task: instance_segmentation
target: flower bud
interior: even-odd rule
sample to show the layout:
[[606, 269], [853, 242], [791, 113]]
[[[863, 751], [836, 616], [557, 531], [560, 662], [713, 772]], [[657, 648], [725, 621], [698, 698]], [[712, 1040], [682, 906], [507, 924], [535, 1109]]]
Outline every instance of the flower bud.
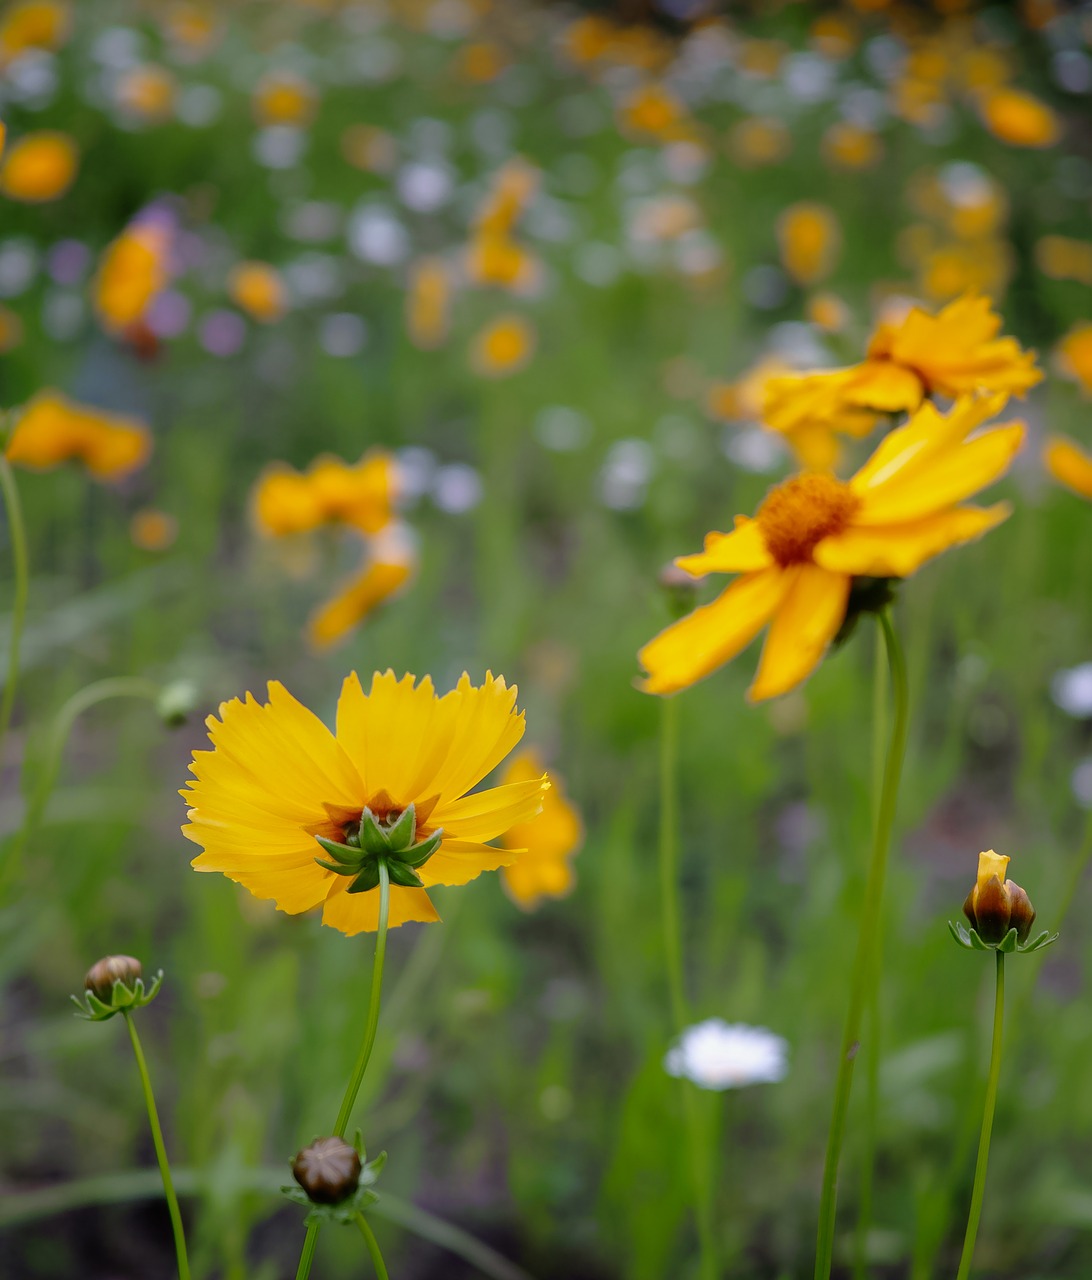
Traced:
[[964, 913], [982, 941], [993, 946], [1001, 943], [1012, 928], [1016, 929], [1019, 944], [1026, 941], [1036, 914], [1026, 892], [1019, 886], [1004, 876], [1010, 859], [990, 850], [980, 853], [977, 881], [964, 903]]
[[361, 1158], [356, 1149], [339, 1137], [319, 1138], [296, 1155], [292, 1162], [292, 1174], [313, 1203], [327, 1205], [337, 1204], [350, 1197], [358, 1188], [362, 1170]]
[[163, 687], [156, 701], [156, 710], [165, 725], [170, 728], [176, 728], [185, 724], [189, 716], [197, 706], [198, 698], [198, 689], [193, 681], [181, 679], [171, 682]]
[[120, 955], [113, 955], [102, 958], [94, 964], [85, 977], [85, 990], [89, 991], [105, 1004], [111, 1004], [115, 983], [121, 981], [125, 987], [132, 988], [142, 976], [142, 966], [140, 961], [130, 956]]

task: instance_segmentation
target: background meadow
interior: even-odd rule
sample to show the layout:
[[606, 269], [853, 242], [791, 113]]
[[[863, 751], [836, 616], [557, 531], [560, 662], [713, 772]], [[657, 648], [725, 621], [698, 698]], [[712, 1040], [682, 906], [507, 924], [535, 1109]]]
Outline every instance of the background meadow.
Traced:
[[[5, 745], [0, 833], [22, 860], [0, 907], [0, 1272], [25, 1280], [171, 1276], [174, 1261], [156, 1182], [124, 1179], [155, 1164], [121, 1028], [76, 1022], [67, 998], [99, 955], [122, 950], [167, 973], [163, 994], [141, 1017], [173, 1163], [200, 1184], [185, 1204], [196, 1276], [270, 1280], [291, 1273], [301, 1214], [278, 1195], [290, 1153], [325, 1129], [359, 1038], [372, 944], [275, 911], [222, 877], [194, 875], [178, 789], [217, 703], [277, 678], [328, 721], [347, 670], [431, 673], [439, 690], [489, 669], [518, 684], [528, 735], [579, 809], [586, 829], [571, 896], [522, 912], [493, 875], [435, 896], [445, 923], [392, 932], [383, 1018], [360, 1113], [370, 1151], [391, 1151], [382, 1186], [395, 1207], [374, 1221], [392, 1271], [405, 1279], [482, 1274], [429, 1236], [412, 1205], [460, 1226], [539, 1279], [688, 1276], [694, 1256], [678, 1084], [662, 1068], [670, 1038], [656, 860], [659, 703], [635, 689], [637, 649], [671, 617], [658, 571], [759, 500], [794, 464], [781, 439], [759, 425], [753, 369], [767, 359], [804, 369], [859, 360], [880, 306], [897, 297], [936, 307], [967, 290], [985, 291], [1048, 376], [1009, 416], [1027, 420], [1030, 438], [1002, 490], [1016, 510], [994, 534], [931, 563], [902, 588], [896, 619], [908, 653], [913, 714], [885, 914], [874, 1229], [854, 1242], [865, 1078], [858, 1079], [841, 1188], [840, 1266], [861, 1276], [952, 1275], [972, 1173], [990, 999], [989, 966], [949, 940], [981, 848], [1009, 853], [1046, 926], [1077, 892], [1058, 946], [1012, 963], [1008, 1044], [978, 1263], [980, 1275], [1054, 1280], [1092, 1272], [1092, 1133], [1089, 886], [1082, 870], [1092, 789], [1092, 653], [1092, 510], [1046, 475], [1039, 456], [1048, 431], [1091, 444], [1092, 359], [1066, 338], [1092, 317], [1092, 10], [1036, 0], [1020, 5], [636, 5], [621, 13], [487, 0], [156, 6], [100, 0], [68, 8], [28, 46], [19, 4], [0, 15], [0, 107], [9, 149], [41, 129], [65, 133], [79, 156], [72, 182], [48, 200], [0, 194], [0, 403], [14, 409], [46, 388], [147, 425], [155, 445], [148, 463], [117, 484], [98, 484], [80, 467], [18, 472], [33, 571], [15, 719]], [[790, 1042], [786, 1080], [700, 1099], [718, 1174], [717, 1214], [731, 1277], [810, 1276], [824, 1140], [869, 839], [875, 627], [865, 622], [801, 690], [761, 707], [746, 704], [751, 651], [680, 700], [684, 936], [692, 1014], [766, 1025]], [[325, 651], [307, 642], [307, 618], [361, 561], [360, 540], [338, 533], [285, 543], [256, 530], [250, 494], [271, 461], [304, 468], [325, 452], [352, 462], [376, 446], [396, 453], [417, 571], [410, 585]], [[169, 227], [168, 278], [139, 326], [105, 324], [94, 274], [108, 244], [151, 206]], [[187, 723], [167, 728], [147, 699], [111, 699], [76, 719], [40, 822], [20, 836], [65, 700], [92, 682], [121, 675], [192, 690]], [[515, 156], [537, 174], [509, 232], [516, 265], [499, 280], [474, 273], [475, 229]], [[273, 267], [281, 305], [244, 304], [228, 282], [242, 260]], [[328, 1229], [316, 1274], [360, 1275], [360, 1240]], [[1036, 95], [1050, 127], [1031, 115], [990, 113], [1005, 85]], [[783, 215], [802, 201], [819, 206], [819, 233], [793, 241]], [[260, 91], [278, 76], [297, 93], [272, 108]], [[511, 339], [482, 354], [482, 333], [500, 321]], [[2, 609], [11, 608], [11, 544], [4, 544]]]

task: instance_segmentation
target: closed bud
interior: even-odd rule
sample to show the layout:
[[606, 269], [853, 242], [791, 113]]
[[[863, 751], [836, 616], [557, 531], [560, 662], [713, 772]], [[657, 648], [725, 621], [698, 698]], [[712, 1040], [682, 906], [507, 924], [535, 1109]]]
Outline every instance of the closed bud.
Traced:
[[1021, 944], [1026, 941], [1036, 914], [1026, 892], [1005, 875], [1010, 858], [989, 850], [980, 854], [977, 881], [964, 903], [963, 910], [982, 942], [994, 947], [1002, 942], [1011, 929], [1017, 929], [1017, 941]]
[[1010, 927], [1016, 927], [1018, 942], [1022, 944], [1027, 941], [1032, 925], [1036, 917], [1036, 912], [1026, 892], [1018, 885], [1008, 880], [1007, 885], [1011, 900]]
[[167, 684], [162, 688], [156, 701], [156, 710], [166, 727], [176, 728], [185, 724], [189, 716], [197, 706], [198, 690], [194, 681], [180, 679]]
[[120, 955], [113, 955], [102, 958], [94, 964], [85, 977], [85, 990], [89, 991], [105, 1004], [112, 1003], [115, 982], [120, 981], [127, 988], [132, 989], [142, 976], [142, 966], [140, 961], [130, 956]]
[[293, 1176], [314, 1204], [335, 1205], [347, 1199], [358, 1190], [362, 1169], [361, 1158], [355, 1148], [339, 1137], [328, 1137], [319, 1139], [300, 1151], [292, 1161]]
[[1011, 903], [1010, 895], [995, 874], [981, 887], [976, 886], [973, 896], [973, 925], [984, 942], [994, 944], [1001, 942], [1010, 929]]

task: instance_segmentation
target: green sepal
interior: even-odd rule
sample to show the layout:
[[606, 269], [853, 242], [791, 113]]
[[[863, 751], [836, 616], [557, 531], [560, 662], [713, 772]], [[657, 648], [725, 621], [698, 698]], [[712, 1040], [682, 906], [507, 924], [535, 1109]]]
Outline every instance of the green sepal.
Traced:
[[414, 842], [416, 831], [416, 821], [415, 806], [412, 801], [401, 814], [395, 823], [388, 828], [385, 833], [388, 847], [390, 851], [397, 853], [407, 850]]
[[353, 894], [367, 892], [377, 887], [381, 881], [378, 860], [369, 859], [363, 866], [356, 878], [346, 892]]
[[406, 866], [416, 868], [425, 864], [439, 848], [443, 838], [443, 828], [438, 828], [430, 837], [406, 850], [398, 859]]
[[972, 945], [969, 935], [965, 927], [961, 924], [948, 920], [948, 925], [949, 931], [954, 941], [964, 948], [971, 949]]
[[1039, 950], [1054, 943], [1060, 937], [1059, 933], [1050, 934], [1048, 930], [1043, 930], [1036, 938], [1017, 947], [1017, 950], [1022, 953], [1027, 953]]
[[348, 866], [338, 863], [333, 863], [317, 857], [313, 859], [317, 865], [338, 875], [347, 876], [357, 875], [358, 868], [354, 866]]
[[404, 887], [423, 887], [423, 882], [413, 868], [395, 858], [387, 860], [387, 866], [390, 882]]
[[110, 1003], [104, 1002], [90, 991], [84, 991], [83, 1000], [74, 995], [70, 997], [77, 1007], [77, 1016], [87, 1021], [104, 1021], [124, 1010], [134, 1010], [150, 1003], [157, 996], [163, 981], [163, 971], [159, 970], [146, 990], [142, 979], [137, 977], [131, 989], [120, 978], [114, 981]]
[[387, 835], [370, 809], [365, 808], [361, 817], [359, 832], [360, 846], [367, 853], [373, 856], [384, 854], [390, 851]]
[[[342, 866], [349, 867], [359, 866], [362, 859], [361, 850], [348, 845], [333, 841], [321, 836], [315, 835], [315, 839], [329, 856]], [[324, 863], [319, 865], [328, 865]]]
[[1010, 929], [1000, 943], [992, 944], [984, 942], [974, 928], [968, 930], [962, 925], [948, 920], [948, 926], [953, 939], [964, 948], [980, 951], [999, 951], [1006, 954], [1015, 953], [1025, 954], [1039, 950], [1051, 944], [1058, 939], [1059, 933], [1051, 934], [1047, 931], [1043, 931], [1033, 940], [1019, 944], [1016, 928]]
[[1014, 927], [1008, 931], [1003, 939], [997, 945], [996, 949], [1003, 953], [1010, 954], [1016, 949], [1018, 940], [1017, 935], [1017, 929]]

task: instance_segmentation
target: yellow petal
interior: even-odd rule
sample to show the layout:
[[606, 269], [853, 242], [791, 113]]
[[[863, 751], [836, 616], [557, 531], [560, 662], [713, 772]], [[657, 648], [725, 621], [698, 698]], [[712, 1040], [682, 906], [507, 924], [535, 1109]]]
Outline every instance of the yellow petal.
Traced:
[[356, 575], [343, 585], [336, 595], [319, 608], [308, 623], [308, 641], [314, 648], [325, 649], [342, 639], [377, 607], [400, 590], [412, 576], [414, 565], [406, 562], [392, 563], [373, 560], [360, 575]]
[[823, 540], [813, 552], [816, 563], [832, 571], [854, 575], [904, 577], [912, 573], [926, 561], [950, 547], [974, 540], [1007, 518], [1012, 509], [1006, 502], [988, 508], [958, 507], [907, 523], [854, 528]]
[[983, 889], [992, 877], [996, 876], [1001, 884], [1005, 884], [1007, 867], [1011, 860], [1010, 856], [998, 855], [992, 850], [980, 852], [977, 876], [977, 886], [979, 890]]
[[711, 572], [730, 573], [746, 572], [766, 568], [773, 563], [756, 521], [740, 516], [732, 533], [710, 532], [705, 539], [703, 552], [677, 558], [674, 564], [696, 578]]
[[501, 869], [502, 883], [509, 897], [523, 910], [533, 910], [544, 897], [560, 898], [569, 893], [575, 882], [575, 875], [570, 861], [566, 858], [529, 859], [522, 857], [514, 863]]
[[771, 623], [755, 679], [747, 695], [751, 701], [760, 701], [783, 694], [800, 683], [815, 669], [844, 620], [851, 581], [848, 575], [830, 572], [816, 565], [806, 564], [791, 572], [792, 582]]
[[[298, 914], [314, 908], [326, 897], [333, 874], [320, 868], [314, 861], [316, 845], [312, 839], [309, 848], [295, 856], [266, 856], [257, 848], [238, 852], [231, 858], [211, 851], [200, 855], [190, 863], [198, 871], [220, 873], [240, 884], [259, 899], [272, 899], [280, 910], [290, 914]], [[184, 827], [184, 833], [191, 839], [197, 838]]]
[[516, 782], [472, 793], [457, 800], [437, 805], [429, 819], [429, 828], [442, 827], [446, 834], [460, 840], [485, 841], [498, 837], [515, 824], [528, 822], [542, 811], [544, 795], [550, 786], [547, 774], [538, 778]]
[[500, 848], [469, 840], [445, 840], [438, 851], [419, 869], [418, 874], [427, 887], [436, 884], [453, 885], [465, 885], [485, 871], [495, 870], [516, 861], [520, 851], [504, 848]]
[[889, 360], [868, 360], [857, 366], [856, 375], [846, 391], [846, 398], [855, 404], [874, 410], [890, 413], [916, 410], [922, 401], [925, 390], [920, 377], [910, 369], [905, 368]]
[[1049, 473], [1061, 484], [1081, 496], [1092, 499], [1092, 457], [1085, 453], [1075, 442], [1060, 436], [1054, 436], [1048, 441], [1043, 454], [1043, 461]]
[[431, 776], [422, 778], [419, 784], [424, 795], [440, 794], [438, 809], [468, 792], [508, 756], [523, 736], [525, 726], [523, 713], [515, 711], [516, 686], [507, 686], [503, 678], [488, 672], [482, 686], [474, 687], [464, 672], [455, 689], [440, 699], [435, 732], [449, 744], [443, 761]]
[[416, 781], [423, 770], [435, 769], [448, 749], [448, 739], [436, 730], [439, 704], [430, 677], [426, 676], [417, 685], [411, 673], [397, 679], [390, 669], [373, 675], [369, 693], [365, 695], [355, 671], [344, 681], [337, 709], [337, 738], [364, 780], [364, 791], [369, 798], [384, 790], [398, 806], [425, 798]]
[[701, 607], [663, 631], [642, 648], [637, 658], [649, 675], [640, 686], [647, 692], [657, 694], [672, 693], [696, 683], [741, 652], [758, 633], [780, 603], [789, 584], [789, 577], [777, 566], [738, 577], [714, 602]]
[[[375, 932], [378, 928], [380, 896], [378, 888], [364, 893], [351, 894], [346, 891], [350, 880], [346, 877], [336, 877], [337, 881], [325, 902], [322, 918], [323, 924], [337, 929], [349, 936], [364, 932]], [[391, 885], [388, 918], [389, 927], [396, 927], [408, 922], [433, 922], [441, 919], [424, 889]]]

